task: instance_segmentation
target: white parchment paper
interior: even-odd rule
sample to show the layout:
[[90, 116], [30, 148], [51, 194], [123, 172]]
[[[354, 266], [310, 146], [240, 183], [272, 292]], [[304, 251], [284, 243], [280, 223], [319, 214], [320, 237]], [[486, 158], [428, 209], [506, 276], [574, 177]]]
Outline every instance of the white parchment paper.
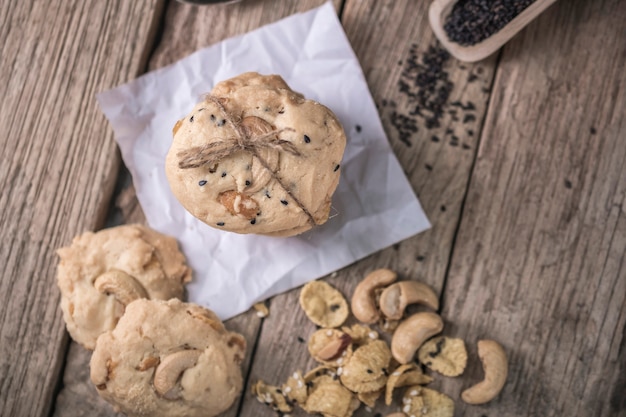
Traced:
[[[427, 229], [429, 224], [412, 189], [389, 146], [376, 109], [357, 59], [347, 39], [331, 3], [322, 6], [305, 13], [297, 14], [238, 37], [232, 38], [196, 52], [169, 66], [147, 74], [129, 83], [97, 95], [99, 104], [112, 125], [124, 161], [131, 173], [138, 198], [150, 226], [163, 233], [176, 237], [194, 272], [193, 282], [188, 285], [189, 300], [213, 309], [224, 320], [246, 310], [254, 303], [330, 273], [372, 253]], [[240, 235], [211, 228], [190, 215], [173, 196], [165, 176], [164, 161], [172, 139], [172, 127], [218, 82], [247, 71], [255, 71], [265, 74], [280, 74], [293, 89], [324, 104], [334, 111], [346, 130], [348, 141], [342, 165], [341, 181], [333, 199], [331, 218], [326, 224], [302, 235], [290, 238], [275, 238], [251, 235]]]

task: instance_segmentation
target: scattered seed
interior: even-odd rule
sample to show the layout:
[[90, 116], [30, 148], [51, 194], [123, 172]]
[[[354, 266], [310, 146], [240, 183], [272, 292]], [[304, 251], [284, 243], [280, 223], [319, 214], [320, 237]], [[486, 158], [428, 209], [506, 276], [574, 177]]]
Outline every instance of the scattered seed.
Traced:
[[211, 120], [211, 121], [215, 122], [216, 118], [215, 115], [211, 114], [210, 118]]
[[427, 164], [425, 164], [425, 168], [429, 171], [432, 171], [433, 167], [431, 165]]
[[420, 262], [424, 261], [425, 259], [425, 257], [421, 255], [417, 256], [416, 260]]
[[332, 312], [333, 312], [337, 311], [340, 307], [341, 306], [337, 304], [333, 304], [329, 307]]
[[304, 139], [305, 143], [310, 143], [311, 141], [310, 137], [308, 135], [304, 135]]
[[194, 116], [192, 115], [189, 120], [190, 122], [194, 122]]
[[468, 123], [476, 120], [476, 119], [475, 115], [471, 114], [467, 114], [464, 116], [463, 123]]
[[357, 133], [360, 133], [362, 129], [362, 127], [361, 126], [357, 124], [356, 126], [355, 124], [355, 129]]
[[440, 140], [438, 136], [434, 135], [431, 137], [431, 141], [435, 142], [439, 142]]
[[469, 144], [464, 143], [462, 144], [462, 148], [468, 150], [472, 148], [468, 145]]
[[250, 220], [250, 224], [253, 225], [257, 224], [256, 223], [256, 218], [252, 218], [254, 219]]
[[593, 135], [594, 135], [598, 132], [597, 131], [595, 127], [591, 127], [590, 129], [590, 133]]
[[476, 80], [477, 79], [479, 79], [477, 78], [479, 77], [474, 74], [470, 74], [468, 77], [467, 82], [470, 83]]
[[217, 226], [223, 226], [226, 224], [223, 222], [217, 222], [217, 224], [216, 222]]
[[221, 176], [222, 178], [226, 176], [228, 174], [226, 172], [222, 172]]
[[281, 199], [280, 202], [284, 205], [288, 205], [288, 201], [283, 199]]
[[564, 184], [565, 182], [565, 187], [569, 189], [573, 188], [572, 187], [572, 182], [570, 180], [566, 179], [565, 178]]
[[298, 336], [297, 339], [299, 343], [305, 343], [305, 339], [300, 336]]
[[207, 181], [205, 180], [200, 180], [198, 184], [200, 185], [198, 186], [202, 186], [206, 185]]
[[271, 198], [269, 191], [270, 190], [266, 190], [265, 192], [265, 196], [268, 198]]
[[336, 172], [340, 167], [340, 165], [338, 164], [334, 167], [333, 171]]
[[246, 187], [247, 186], [251, 185], [251, 181], [247, 180], [245, 182]]
[[446, 211], [446, 206], [444, 205], [443, 204], [440, 208], [441, 211], [444, 212]]

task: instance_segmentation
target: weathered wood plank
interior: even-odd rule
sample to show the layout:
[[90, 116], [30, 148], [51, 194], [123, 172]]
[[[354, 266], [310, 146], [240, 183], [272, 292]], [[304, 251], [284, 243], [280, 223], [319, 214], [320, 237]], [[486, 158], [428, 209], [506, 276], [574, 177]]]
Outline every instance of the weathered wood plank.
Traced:
[[0, 260], [0, 413], [4, 416], [33, 416], [48, 415], [67, 344], [55, 280], [56, 248], [68, 243], [74, 235], [101, 226], [111, 194], [119, 162], [110, 130], [103, 115], [96, 108], [94, 93], [133, 78], [145, 64], [142, 53], [153, 34], [153, 17], [158, 2], [36, 1], [4, 2], [0, 12], [0, 93], [3, 99], [0, 105], [0, 121], [5, 131], [0, 142], [0, 186], [3, 191], [0, 195]]
[[[439, 292], [442, 288], [472, 164], [476, 153], [477, 141], [494, 73], [495, 57], [475, 65], [461, 64], [451, 58], [444, 59], [439, 70], [423, 62], [437, 59], [439, 52], [428, 51], [435, 40], [427, 22], [428, 2], [391, 0], [381, 1], [364, 1], [348, 0], [341, 17], [344, 27], [362, 66], [392, 146], [433, 225], [431, 230], [371, 256], [339, 272], [327, 280], [349, 297], [357, 283], [371, 270], [387, 266], [397, 271], [403, 279], [417, 279], [427, 282]], [[272, 313], [263, 325], [249, 383], [261, 379], [269, 383], [281, 384], [297, 369], [308, 370], [315, 366], [307, 351], [306, 344], [298, 342], [298, 336], [307, 339], [315, 330], [315, 326], [305, 317], [298, 304], [299, 289], [272, 298]], [[272, 416], [273, 412], [268, 407], [263, 408], [248, 392], [241, 416]], [[372, 411], [384, 414], [400, 406], [386, 407], [382, 404]], [[437, 82], [433, 84], [422, 84], [423, 78], [434, 74]], [[275, 360], [275, 352], [281, 352], [280, 361]], [[369, 415], [362, 409], [355, 415]], [[293, 415], [305, 415], [300, 410]]]
[[[614, 0], [558, 2], [504, 49], [459, 232], [444, 296], [444, 318], [450, 321], [449, 333], [463, 336], [473, 347], [478, 338], [492, 338], [502, 343], [510, 355], [510, 377], [499, 399], [485, 406], [459, 406], [458, 415], [473, 416], [626, 416], [626, 140], [626, 38], [624, 34], [626, 3]], [[456, 396], [468, 382], [447, 379], [443, 389]], [[475, 359], [468, 369], [467, 378], [476, 381], [482, 378], [479, 364]]]
[[[148, 66], [150, 70], [160, 68], [186, 56], [197, 50], [229, 37], [241, 34], [295, 13], [305, 11], [324, 3], [324, 0], [308, 0], [304, 1], [244, 2], [237, 4], [202, 7], [170, 2], [166, 10], [165, 24], [160, 35], [161, 41], [149, 60]], [[91, 386], [88, 372], [74, 372], [78, 369], [88, 368], [90, 354], [73, 342], [68, 355], [68, 363], [64, 380], [65, 388], [58, 397], [55, 415], [64, 417], [85, 415], [112, 416], [116, 415], [110, 406], [101, 400]], [[109, 225], [124, 223], [145, 223], [145, 217], [138, 203], [133, 186], [125, 186], [118, 196], [114, 212], [109, 213]], [[227, 327], [244, 335], [249, 344], [242, 367], [246, 376], [249, 369], [261, 321], [252, 310], [225, 322]], [[131, 180], [128, 171], [122, 169], [118, 183], [129, 184]], [[224, 416], [228, 417], [237, 415], [239, 404], [235, 404]], [[336, 1], [335, 6], [339, 7], [340, 1]]]

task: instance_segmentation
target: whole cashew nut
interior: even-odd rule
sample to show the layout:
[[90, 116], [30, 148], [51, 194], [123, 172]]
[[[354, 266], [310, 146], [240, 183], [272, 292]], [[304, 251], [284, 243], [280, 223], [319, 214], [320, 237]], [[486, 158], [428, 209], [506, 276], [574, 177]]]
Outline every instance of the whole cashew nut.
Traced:
[[416, 352], [425, 341], [443, 330], [443, 321], [439, 315], [429, 312], [419, 312], [405, 319], [398, 327], [393, 335], [391, 343], [391, 351], [394, 358], [401, 364], [406, 364], [412, 361]]
[[110, 270], [97, 277], [94, 283], [94, 287], [103, 294], [112, 295], [121, 303], [126, 306], [131, 302], [140, 298], [149, 298], [146, 289], [135, 278], [120, 270]]
[[397, 278], [397, 274], [389, 269], [379, 269], [371, 272], [359, 283], [355, 289], [351, 302], [352, 311], [355, 317], [363, 323], [373, 324], [377, 322], [380, 317], [380, 313], [377, 308], [375, 298], [375, 289], [386, 286], [394, 282]]
[[196, 365], [198, 359], [202, 352], [199, 350], [191, 349], [176, 352], [165, 356], [155, 370], [153, 384], [155, 389], [158, 394], [169, 400], [175, 400], [179, 398], [181, 389], [177, 386], [177, 382], [186, 370]]
[[508, 372], [508, 363], [505, 351], [500, 344], [492, 340], [481, 340], [477, 342], [478, 348], [478, 354], [483, 366], [485, 376], [484, 380], [478, 383], [462, 392], [462, 398], [464, 402], [475, 405], [487, 403], [496, 397], [500, 392], [505, 384]]
[[398, 320], [402, 318], [406, 306], [415, 303], [423, 304], [435, 310], [439, 309], [439, 301], [437, 296], [433, 290], [427, 285], [416, 281], [402, 281], [394, 284], [384, 289], [381, 295], [379, 303], [380, 309], [385, 316], [394, 320]]

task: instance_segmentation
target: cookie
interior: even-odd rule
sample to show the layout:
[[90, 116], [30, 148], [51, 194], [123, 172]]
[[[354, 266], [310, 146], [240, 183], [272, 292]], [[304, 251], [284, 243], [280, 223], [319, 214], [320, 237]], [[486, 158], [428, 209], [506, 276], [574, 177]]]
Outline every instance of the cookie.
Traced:
[[96, 233], [88, 232], [75, 238], [69, 247], [59, 248], [58, 253], [60, 260], [57, 272], [57, 282], [61, 292], [61, 306], [68, 331], [73, 339], [88, 349], [93, 349], [97, 338], [101, 333], [114, 328], [124, 311], [125, 306], [135, 299], [140, 298], [162, 299], [179, 298], [184, 294], [184, 283], [191, 279], [191, 271], [186, 265], [184, 256], [178, 249], [177, 240], [140, 225], [126, 225], [100, 231]]
[[331, 198], [339, 182], [341, 162], [346, 142], [344, 130], [334, 114], [326, 107], [295, 92], [277, 75], [264, 76], [256, 73], [246, 73], [220, 83], [185, 118], [178, 121], [173, 130], [174, 138], [166, 159], [166, 174], [173, 194], [190, 213], [210, 226], [238, 233], [250, 233], [275, 236], [294, 236], [326, 222], [330, 213]]
[[219, 319], [210, 310], [174, 299], [168, 301], [140, 299], [130, 303], [115, 329], [102, 334], [98, 339], [90, 364], [90, 377], [100, 396], [112, 404], [116, 410], [131, 416], [162, 417], [168, 416], [209, 417], [217, 415], [229, 408], [241, 392], [243, 382], [240, 366], [245, 350], [245, 339], [239, 334], [227, 331]]

